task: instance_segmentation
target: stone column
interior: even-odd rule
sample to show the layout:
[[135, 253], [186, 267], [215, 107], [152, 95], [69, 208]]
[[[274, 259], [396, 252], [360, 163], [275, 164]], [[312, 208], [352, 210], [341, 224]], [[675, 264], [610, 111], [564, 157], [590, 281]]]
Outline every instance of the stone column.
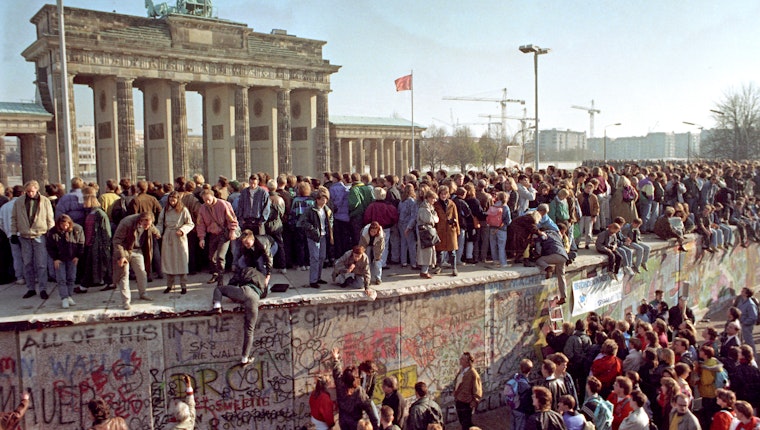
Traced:
[[391, 140], [386, 146], [386, 166], [387, 164], [386, 174], [393, 174], [395, 169], [395, 150], [396, 140]]
[[316, 110], [315, 149], [315, 165], [317, 172], [329, 171], [331, 166], [331, 149], [329, 143], [329, 126], [328, 103], [327, 91], [319, 91], [316, 97]]
[[353, 158], [352, 143], [350, 139], [339, 139], [340, 144], [342, 157], [342, 162], [341, 171], [346, 172], [353, 173]]
[[6, 167], [7, 167], [6, 156], [6, 147], [4, 138], [5, 134], [0, 133], [0, 181], [7, 189], [8, 185], [8, 173]]
[[278, 113], [277, 119], [278, 131], [277, 135], [278, 139], [278, 169], [280, 173], [292, 174], [292, 168], [291, 130], [291, 114], [290, 93], [290, 89], [278, 89], [277, 94], [277, 109]]
[[394, 170], [391, 174], [402, 176], [403, 164], [404, 164], [403, 159], [403, 148], [404, 140], [398, 140], [394, 142], [395, 152], [395, 166]]
[[410, 140], [402, 140], [402, 167], [401, 171], [397, 172], [400, 178], [410, 170], [409, 165], [410, 158], [409, 155], [409, 146]]
[[137, 174], [136, 151], [133, 98], [133, 79], [117, 78], [116, 84], [117, 88], [117, 106], [119, 154], [119, 161], [121, 177], [130, 179], [132, 182], [136, 181]]
[[209, 145], [208, 138], [209, 132], [208, 115], [207, 110], [209, 102], [208, 97], [205, 90], [202, 93], [202, 124], [203, 128], [202, 137], [202, 174], [205, 178], [209, 178]]
[[378, 164], [377, 149], [378, 145], [376, 139], [370, 142], [369, 157], [370, 173], [372, 176], [374, 178], [378, 176]]
[[244, 183], [251, 173], [251, 163], [250, 136], [248, 132], [250, 127], [249, 112], [248, 87], [242, 86], [237, 86], [235, 90], [235, 137], [236, 179]]
[[188, 132], [187, 123], [186, 100], [186, 83], [171, 82], [172, 130], [172, 156], [173, 168], [175, 177], [184, 176], [189, 175]]
[[378, 156], [378, 162], [377, 175], [386, 174], [385, 159], [384, 140], [380, 137], [377, 141], [377, 147], [376, 151]]
[[365, 159], [364, 140], [363, 138], [359, 138], [355, 140], [356, 150], [356, 171], [361, 174], [365, 173]]
[[342, 168], [342, 156], [341, 152], [340, 139], [331, 140], [330, 163], [332, 171], [336, 171], [342, 174], [344, 171]]
[[33, 179], [38, 181], [41, 186], [49, 182], [46, 138], [44, 134], [23, 134], [20, 139], [20, 151], [22, 170], [22, 184]]

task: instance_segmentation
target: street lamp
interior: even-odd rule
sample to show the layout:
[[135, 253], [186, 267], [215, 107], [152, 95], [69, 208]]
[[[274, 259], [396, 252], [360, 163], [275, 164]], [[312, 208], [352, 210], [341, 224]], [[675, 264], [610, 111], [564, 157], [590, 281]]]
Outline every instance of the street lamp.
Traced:
[[538, 109], [538, 56], [549, 53], [551, 49], [545, 48], [541, 48], [532, 44], [524, 45], [519, 47], [520, 52], [525, 53], [530, 53], [534, 54], [534, 69], [535, 113], [535, 132], [534, 136], [535, 144], [535, 170], [539, 171], [539, 132]]
[[605, 126], [604, 129], [604, 144], [603, 148], [604, 148], [603, 156], [605, 163], [607, 160], [607, 128], [613, 126], [619, 126], [622, 124], [620, 123], [613, 123], [615, 124], [610, 124]]
[[[691, 143], [692, 138], [691, 133], [691, 131], [688, 132], [687, 151], [687, 163], [691, 162], [690, 161]], [[689, 125], [696, 127], [700, 130], [700, 132], [704, 130], [704, 127], [698, 124], [690, 122], [684, 121], [682, 121], [684, 124]]]

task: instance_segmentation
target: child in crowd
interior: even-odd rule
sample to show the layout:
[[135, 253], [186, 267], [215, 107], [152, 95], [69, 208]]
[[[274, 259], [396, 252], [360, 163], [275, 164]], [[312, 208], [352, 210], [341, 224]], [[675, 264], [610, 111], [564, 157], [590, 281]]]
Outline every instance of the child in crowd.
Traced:
[[621, 265], [622, 256], [618, 250], [619, 246], [617, 234], [620, 230], [620, 226], [615, 223], [610, 223], [604, 231], [600, 232], [595, 243], [597, 252], [606, 255], [608, 258], [608, 272], [613, 280], [618, 281], [618, 277], [617, 274]]
[[648, 270], [646, 265], [650, 255], [651, 247], [648, 245], [642, 242], [642, 235], [640, 229], [643, 223], [640, 217], [631, 221], [630, 226], [627, 232], [627, 238], [631, 240], [627, 245], [635, 251], [635, 258], [633, 266], [634, 272], [639, 273], [639, 269]]

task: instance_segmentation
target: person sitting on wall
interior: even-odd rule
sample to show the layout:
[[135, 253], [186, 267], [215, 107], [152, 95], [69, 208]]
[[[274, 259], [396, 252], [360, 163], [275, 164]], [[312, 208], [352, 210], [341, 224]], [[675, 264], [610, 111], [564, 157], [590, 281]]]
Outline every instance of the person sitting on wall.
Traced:
[[333, 283], [335, 283], [343, 288], [350, 287], [362, 287], [366, 290], [369, 289], [370, 281], [370, 275], [369, 260], [364, 246], [356, 245], [349, 251], [343, 254], [335, 263], [332, 276]]
[[267, 296], [268, 291], [267, 286], [267, 278], [259, 271], [252, 267], [238, 268], [229, 285], [216, 286], [213, 295], [213, 311], [216, 313], [222, 313], [222, 306], [221, 304], [222, 296], [227, 297], [237, 303], [243, 304], [245, 312], [244, 326], [245, 334], [243, 341], [241, 364], [245, 365], [255, 360], [252, 355], [254, 339], [254, 330], [258, 316], [258, 311], [259, 301]]

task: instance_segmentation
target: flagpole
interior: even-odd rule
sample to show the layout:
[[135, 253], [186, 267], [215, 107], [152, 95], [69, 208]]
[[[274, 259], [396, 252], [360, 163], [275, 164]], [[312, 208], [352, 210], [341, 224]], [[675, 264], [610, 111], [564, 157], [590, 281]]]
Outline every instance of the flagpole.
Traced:
[[413, 69], [410, 74], [412, 83], [411, 88], [411, 125], [412, 149], [411, 168], [414, 169], [415, 165], [415, 145], [414, 122], [414, 88]]

